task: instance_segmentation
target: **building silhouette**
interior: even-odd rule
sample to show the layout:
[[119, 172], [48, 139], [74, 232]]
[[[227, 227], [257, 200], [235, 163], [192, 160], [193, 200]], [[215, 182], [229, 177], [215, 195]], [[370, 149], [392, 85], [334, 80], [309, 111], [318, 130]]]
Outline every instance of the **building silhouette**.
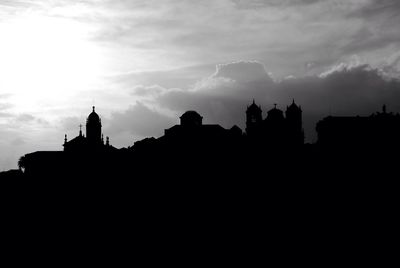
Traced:
[[99, 115], [95, 112], [95, 108], [93, 105], [92, 111], [87, 118], [86, 123], [86, 136], [83, 135], [82, 130], [82, 125], [80, 125], [79, 135], [68, 142], [67, 138], [67, 134], [65, 134], [64, 142], [63, 146], [65, 152], [95, 152], [111, 150], [116, 150], [110, 143], [108, 135], [105, 142], [104, 140], [104, 136], [102, 133], [102, 128], [101, 119]]
[[262, 115], [262, 111], [261, 106], [256, 105], [254, 99], [253, 102], [250, 106], [247, 107], [246, 114], [246, 131], [247, 135], [253, 137], [260, 134], [261, 132], [262, 122], [263, 120]]
[[239, 137], [242, 135], [241, 129], [235, 125], [229, 130], [228, 130], [217, 124], [203, 124], [202, 121], [203, 117], [199, 115], [196, 111], [186, 111], [180, 118], [180, 125], [176, 125], [170, 128], [165, 130], [164, 135], [161, 139], [167, 142], [172, 141], [186, 142], [184, 143], [196, 141], [195, 144], [207, 145], [208, 144], [220, 144], [234, 136]]
[[255, 100], [246, 110], [246, 133], [249, 139], [258, 144], [267, 145], [271, 147], [297, 147], [304, 144], [304, 132], [302, 124], [302, 108], [296, 104], [294, 100], [290, 106], [287, 106], [285, 116], [283, 111], [277, 108], [277, 104], [267, 112], [267, 116], [264, 120], [262, 117], [262, 110], [260, 106], [256, 105]]
[[384, 104], [381, 112], [377, 112], [369, 116], [330, 116], [326, 117], [317, 123], [316, 128], [318, 136], [317, 144], [322, 148], [328, 150], [344, 150], [348, 151], [353, 150], [360, 150], [369, 152], [378, 151], [390, 151], [400, 147], [400, 115], [398, 114], [388, 113]]
[[169, 154], [173, 153], [179, 157], [183, 155], [189, 155], [196, 158], [200, 156], [204, 156], [207, 152], [212, 155], [214, 153], [218, 153], [220, 154], [225, 152], [241, 143], [243, 136], [242, 130], [236, 125], [230, 129], [226, 129], [217, 124], [203, 124], [203, 117], [195, 111], [186, 111], [180, 118], [180, 124], [176, 125], [164, 130], [164, 135], [157, 139], [153, 138], [149, 138], [136, 142], [131, 148], [132, 151], [137, 151], [148, 152], [156, 150], [160, 153]]
[[385, 105], [381, 111], [365, 117], [357, 116], [340, 117], [330, 116], [323, 119], [316, 125], [319, 140], [314, 144], [304, 144], [302, 109], [293, 101], [284, 112], [275, 105], [263, 119], [262, 108], [253, 101], [246, 111], [246, 129], [245, 133], [236, 125], [228, 129], [216, 124], [204, 124], [202, 115], [195, 111], [187, 111], [180, 116], [180, 123], [164, 130], [164, 135], [158, 138], [152, 137], [137, 141], [130, 147], [117, 149], [110, 144], [108, 136], [104, 142], [100, 117], [95, 111], [95, 106], [86, 121], [86, 137], [82, 131], [81, 125], [78, 136], [69, 141], [65, 138], [62, 151], [40, 151], [27, 154], [20, 159], [19, 165], [26, 175], [49, 177], [63, 175], [84, 174], [89, 178], [99, 177], [105, 174], [119, 175], [125, 177], [130, 177], [136, 174], [149, 172], [156, 173], [178, 167], [179, 171], [173, 176], [208, 176], [206, 171], [213, 169], [222, 176], [235, 173], [256, 178], [266, 176], [265, 165], [269, 164], [268, 176], [272, 176], [274, 168], [278, 172], [292, 173], [303, 169], [305, 161], [315, 164], [320, 170], [343, 164], [347, 161], [365, 163], [374, 159], [374, 163], [382, 162], [382, 152], [397, 152], [400, 148], [400, 114], [387, 113]]
[[[104, 142], [101, 119], [93, 107], [86, 121], [86, 137], [82, 131], [82, 124], [80, 127], [78, 136], [69, 141], [65, 135], [63, 147], [63, 151], [36, 152], [25, 155], [23, 159], [25, 174], [55, 174], [60, 171], [71, 173], [75, 171], [84, 173], [91, 177], [94, 173], [101, 173], [106, 170], [119, 170], [123, 173], [135, 166], [146, 167], [156, 165], [174, 165], [174, 161], [178, 161], [187, 169], [196, 168], [193, 164], [197, 165], [206, 159], [209, 164], [212, 158], [215, 165], [228, 162], [246, 165], [240, 158], [244, 155], [256, 155], [260, 148], [278, 148], [282, 147], [296, 149], [304, 144], [304, 134], [302, 126], [302, 109], [294, 103], [287, 107], [285, 115], [277, 106], [267, 112], [267, 117], [263, 120], [261, 107], [254, 102], [246, 110], [246, 134], [236, 125], [228, 129], [216, 124], [204, 124], [202, 116], [195, 111], [187, 111], [180, 116], [180, 123], [164, 130], [164, 135], [158, 138], [151, 137], [135, 142], [132, 147], [117, 149], [110, 144], [108, 136]], [[156, 158], [163, 159], [155, 164]]]
[[86, 174], [87, 178], [102, 171], [101, 165], [105, 166], [111, 163], [112, 159], [119, 150], [110, 144], [109, 137], [104, 141], [102, 130], [101, 118], [95, 111], [94, 105], [92, 111], [87, 118], [86, 123], [86, 137], [82, 132], [82, 124], [80, 127], [78, 136], [69, 141], [66, 133], [64, 138], [63, 151], [39, 151], [27, 154], [23, 158], [23, 162], [25, 173], [29, 176], [34, 176], [49, 177], [65, 175], [74, 173], [79, 174]]

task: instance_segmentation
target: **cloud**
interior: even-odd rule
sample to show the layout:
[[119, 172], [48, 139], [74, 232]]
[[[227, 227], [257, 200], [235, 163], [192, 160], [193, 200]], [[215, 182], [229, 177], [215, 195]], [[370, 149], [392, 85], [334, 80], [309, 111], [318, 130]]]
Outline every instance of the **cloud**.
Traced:
[[354, 11], [349, 14], [349, 16], [352, 16], [364, 18], [373, 18], [377, 16], [387, 15], [391, 14], [395, 17], [399, 17], [400, 6], [400, 2], [396, 0], [373, 0], [371, 1], [367, 1], [367, 4], [366, 4], [361, 8]]
[[372, 52], [372, 51], [384, 49], [391, 46], [396, 50], [400, 44], [400, 40], [399, 36], [400, 32], [399, 28], [392, 26], [400, 24], [400, 2], [395, 0], [385, 0], [381, 1], [373, 0], [371, 1], [364, 1], [364, 4], [359, 6], [359, 8], [353, 10], [344, 17], [345, 20], [350, 20], [361, 21], [360, 27], [350, 35], [347, 43], [343, 45], [342, 50], [345, 53], [351, 53]]
[[3, 93], [1, 94], [0, 95], [0, 99], [6, 99], [12, 96], [12, 94], [8, 93]]
[[0, 118], [8, 118], [14, 116], [10, 113], [0, 112]]
[[35, 117], [29, 114], [21, 114], [17, 116], [16, 119], [19, 122], [24, 123], [31, 122], [35, 120]]
[[208, 94], [225, 96], [234, 91], [238, 92], [240, 94], [246, 94], [256, 91], [261, 84], [264, 87], [274, 87], [274, 81], [271, 74], [266, 71], [264, 64], [257, 61], [238, 61], [234, 62], [216, 65], [216, 69], [215, 73], [208, 77], [197, 82], [192, 90], [203, 93], [209, 92]]
[[39, 5], [31, 2], [32, 1], [28, 1], [10, 0], [3, 0], [0, 2], [0, 6], [11, 7], [21, 8], [19, 7], [28, 8], [37, 6]]
[[153, 85], [149, 86], [137, 85], [139, 86], [135, 86], [132, 90], [132, 94], [138, 96], [151, 96], [160, 94], [164, 92], [165, 90], [166, 89], [158, 85]]
[[384, 75], [392, 79], [400, 79], [400, 52], [398, 52], [390, 57], [381, 67]]
[[255, 61], [238, 61], [233, 63], [221, 64], [216, 65], [216, 73], [211, 78], [216, 78], [221, 77], [228, 78], [237, 81], [246, 82], [262, 80], [265, 80], [265, 82], [272, 82], [272, 77], [267, 73], [263, 64], [259, 62]]
[[320, 0], [233, 0], [233, 1], [237, 6], [239, 8], [256, 8], [277, 7], [294, 6], [309, 5], [314, 4], [319, 2], [323, 2]]
[[[91, 30], [89, 38], [113, 58], [108, 66], [116, 66], [125, 61], [121, 68], [125, 72], [133, 71], [130, 77], [135, 79], [146, 80], [143, 70], [150, 70], [151, 84], [169, 88], [174, 87], [183, 88], [182, 83], [190, 83], [191, 79], [180, 78], [181, 83], [173, 85], [173, 73], [164, 76], [160, 70], [160, 80], [151, 74], [153, 70], [177, 69], [190, 65], [208, 65], [245, 58], [253, 58], [268, 63], [268, 69], [280, 78], [290, 75], [304, 75], [307, 70], [304, 66], [309, 62], [317, 62], [314, 66], [318, 71], [352, 54], [369, 53], [373, 50], [385, 49], [393, 44], [393, 50], [399, 49], [398, 38], [398, 1], [346, 0], [325, 1], [311, 0], [265, 0], [177, 1], [173, 0], [159, 1], [126, 1], [122, 0], [106, 1], [82, 1], [71, 3], [71, 1], [34, 1], [39, 3], [37, 9], [49, 16], [60, 16], [90, 25]], [[5, 1], [10, 5], [14, 3], [28, 3], [28, 1]], [[146, 82], [140, 81], [135, 84], [149, 86]], [[377, 61], [382, 58], [375, 55], [369, 55]], [[29, 7], [24, 10], [29, 13]]]
[[[7, 110], [15, 106], [11, 103], [7, 103], [9, 102], [4, 103], [0, 102], [0, 118], [12, 117], [13, 115], [11, 113], [7, 112]], [[0, 95], [0, 101], [2, 98], [4, 99], [8, 98], [8, 96], [4, 94]]]
[[45, 126], [49, 126], [50, 124], [48, 121], [43, 118], [42, 118], [25, 113], [21, 113], [23, 114], [13, 114], [9, 117], [14, 120], [10, 121], [9, 120], [9, 125], [15, 128], [20, 128], [18, 127], [29, 125], [27, 124], [37, 125], [35, 126], [39, 125], [43, 127]]
[[15, 138], [12, 142], [12, 145], [15, 146], [21, 146], [25, 144], [26, 144], [25, 140], [20, 137]]
[[68, 117], [64, 117], [60, 119], [60, 125], [62, 130], [64, 131], [71, 132], [71, 131], [77, 134], [79, 133], [79, 126], [80, 124], [84, 125], [84, 123], [86, 120], [83, 116], [81, 117], [75, 116], [72, 116]]
[[204, 65], [200, 65], [190, 66], [174, 69], [167, 70], [145, 71], [129, 72], [111, 76], [107, 77], [111, 84], [112, 83], [116, 84], [123, 88], [127, 88], [131, 89], [132, 85], [140, 85], [144, 87], [158, 85], [165, 88], [187, 88], [191, 86], [201, 79], [209, 75], [215, 68], [215, 64], [208, 64]]
[[0, 111], [9, 109], [10, 108], [14, 106], [10, 103], [0, 103]]
[[122, 112], [114, 112], [108, 120], [109, 124], [104, 131], [110, 135], [117, 134], [124, 132], [128, 132], [135, 137], [162, 136], [164, 129], [171, 127], [177, 121], [157, 111], [146, 106], [140, 102], [136, 102], [136, 104], [131, 106], [130, 108]]
[[[280, 77], [291, 74], [308, 61], [329, 61], [328, 65], [341, 56], [341, 47], [346, 45], [348, 35], [352, 35], [359, 30], [360, 26], [353, 17], [348, 17], [346, 22], [343, 18], [349, 12], [362, 6], [354, 1], [336, 1], [334, 5], [328, 1], [225, 1], [170, 1], [156, 2], [150, 1], [142, 4], [119, 1], [114, 5], [102, 4], [98, 8], [108, 8], [109, 12], [96, 13], [99, 25], [99, 31], [97, 31], [93, 40], [110, 45], [117, 45], [123, 55], [132, 54], [132, 61], [156, 62], [163, 68], [171, 69], [173, 66], [211, 64], [242, 58], [255, 58], [269, 63], [268, 68]], [[153, 84], [163, 85], [154, 80]]]

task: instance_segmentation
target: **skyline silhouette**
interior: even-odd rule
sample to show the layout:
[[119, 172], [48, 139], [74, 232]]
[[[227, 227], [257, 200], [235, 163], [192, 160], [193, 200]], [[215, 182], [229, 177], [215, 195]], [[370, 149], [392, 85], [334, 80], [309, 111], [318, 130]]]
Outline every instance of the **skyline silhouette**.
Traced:
[[[365, 117], [355, 116], [329, 116], [321, 119], [316, 125], [318, 140], [314, 143], [304, 143], [302, 108], [293, 99], [291, 104], [286, 106], [286, 114], [275, 105], [267, 112], [267, 116], [263, 118], [261, 106], [257, 105], [255, 99], [245, 110], [246, 126], [245, 132], [234, 124], [229, 130], [218, 125], [203, 124], [203, 117], [195, 111], [187, 111], [180, 118], [180, 124], [165, 129], [164, 135], [158, 138], [150, 137], [136, 141], [133, 145], [118, 149], [111, 145], [109, 137], [104, 140], [101, 118], [95, 111], [94, 105], [86, 121], [86, 136], [82, 131], [82, 125], [79, 126], [79, 135], [69, 141], [65, 133], [63, 151], [39, 151], [26, 154], [19, 159], [18, 164], [20, 171], [12, 170], [2, 173], [4, 175], [37, 178], [47, 178], [61, 176], [73, 176], [73, 174], [86, 174], [90, 179], [97, 174], [112, 174], [124, 177], [129, 176], [129, 170], [140, 170], [152, 163], [151, 166], [172, 166], [174, 162], [184, 163], [183, 171], [194, 168], [188, 159], [192, 161], [207, 162], [211, 166], [202, 166], [203, 171], [220, 170], [222, 166], [234, 163], [242, 165], [242, 169], [248, 169], [253, 162], [270, 161], [274, 167], [278, 164], [271, 157], [288, 157], [287, 163], [300, 166], [307, 161], [314, 161], [323, 156], [333, 159], [337, 157], [344, 159], [352, 154], [354, 162], [367, 156], [371, 159], [377, 158], [382, 154], [391, 154], [400, 149], [400, 114], [388, 112], [385, 104], [381, 111]], [[215, 159], [220, 163], [215, 166], [209, 159]], [[302, 158], [297, 160], [291, 158], [296, 155]]]

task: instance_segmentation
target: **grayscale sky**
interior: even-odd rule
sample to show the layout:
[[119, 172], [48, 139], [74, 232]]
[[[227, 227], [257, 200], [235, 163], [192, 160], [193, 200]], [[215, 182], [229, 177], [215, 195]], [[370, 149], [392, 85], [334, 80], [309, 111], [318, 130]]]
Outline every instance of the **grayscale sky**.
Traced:
[[315, 123], [326, 115], [368, 115], [379, 110], [386, 103], [389, 111], [400, 112], [400, 0], [146, 0], [0, 0], [0, 171], [16, 167], [18, 158], [24, 154], [39, 150], [62, 150], [64, 134], [71, 138], [75, 137], [94, 104], [103, 121], [103, 131], [115, 147], [126, 147], [145, 137], [162, 135], [164, 129], [178, 122], [177, 117], [186, 110], [193, 109], [202, 114], [206, 123], [218, 123], [225, 127], [244, 126], [246, 105], [254, 99], [262, 106], [264, 113], [276, 103], [282, 110], [294, 99], [303, 107], [307, 142], [315, 141]]

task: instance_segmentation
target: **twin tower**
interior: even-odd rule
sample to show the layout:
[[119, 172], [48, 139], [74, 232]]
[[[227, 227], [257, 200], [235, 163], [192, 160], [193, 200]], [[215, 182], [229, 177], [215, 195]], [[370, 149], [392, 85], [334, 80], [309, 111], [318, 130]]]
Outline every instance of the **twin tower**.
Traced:
[[246, 131], [248, 138], [260, 144], [261, 143], [273, 147], [288, 147], [286, 146], [295, 147], [300, 146], [304, 144], [304, 132], [302, 124], [302, 112], [301, 107], [297, 105], [293, 100], [292, 104], [288, 106], [284, 115], [283, 111], [277, 108], [275, 103], [275, 107], [267, 112], [267, 117], [263, 120], [261, 107], [256, 105], [255, 101], [253, 99], [253, 103], [247, 107], [246, 116]]

